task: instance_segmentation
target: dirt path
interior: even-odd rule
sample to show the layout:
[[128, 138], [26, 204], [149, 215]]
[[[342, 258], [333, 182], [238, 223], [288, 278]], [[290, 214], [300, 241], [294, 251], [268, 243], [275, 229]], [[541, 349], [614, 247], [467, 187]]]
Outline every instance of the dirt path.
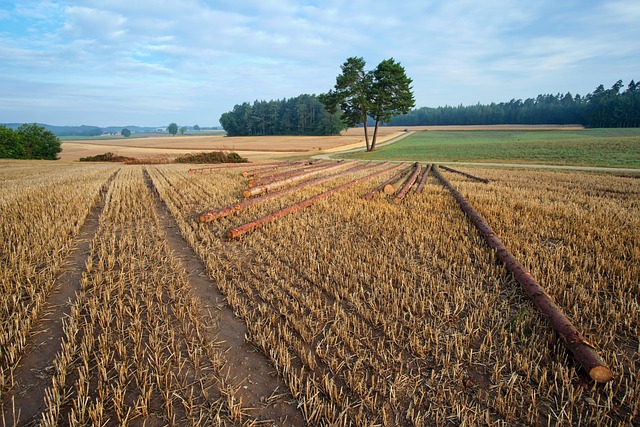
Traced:
[[115, 172], [104, 185], [101, 194], [99, 204], [94, 208], [85, 221], [74, 241], [73, 248], [67, 256], [64, 263], [66, 267], [57, 277], [54, 289], [48, 298], [43, 309], [43, 314], [34, 326], [32, 334], [28, 339], [24, 352], [14, 372], [15, 386], [3, 398], [3, 423], [7, 426], [17, 425], [22, 426], [39, 425], [39, 417], [44, 408], [45, 391], [51, 384], [51, 378], [54, 371], [53, 362], [55, 355], [61, 348], [64, 335], [63, 321], [70, 313], [76, 294], [81, 288], [80, 281], [85, 268], [85, 263], [90, 252], [91, 242], [98, 228], [99, 218], [104, 208], [106, 192], [116, 176]]
[[503, 163], [491, 163], [469, 162], [439, 162], [437, 163], [452, 165], [478, 166], [497, 167], [522, 168], [535, 169], [573, 170], [599, 172], [628, 173], [628, 172], [635, 173], [640, 173], [640, 169], [628, 168], [597, 167], [587, 166], [548, 165], [542, 164], [525, 164]]
[[243, 321], [236, 316], [217, 287], [209, 278], [204, 265], [182, 236], [178, 226], [156, 190], [151, 178], [145, 169], [145, 179], [156, 200], [156, 209], [171, 249], [186, 271], [193, 293], [202, 303], [205, 312], [214, 313], [210, 316], [219, 318], [217, 334], [209, 338], [223, 343], [226, 364], [225, 369], [229, 369], [232, 378], [240, 391], [243, 406], [251, 408], [250, 415], [264, 421], [272, 420], [271, 425], [285, 426], [292, 425], [300, 426], [306, 423], [288, 389], [266, 357], [255, 347], [245, 341], [246, 327]]

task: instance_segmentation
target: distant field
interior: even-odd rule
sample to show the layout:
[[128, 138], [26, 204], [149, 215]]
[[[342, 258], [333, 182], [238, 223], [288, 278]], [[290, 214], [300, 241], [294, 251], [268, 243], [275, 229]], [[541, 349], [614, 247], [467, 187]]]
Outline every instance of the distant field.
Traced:
[[399, 142], [378, 148], [375, 153], [356, 153], [345, 155], [344, 158], [373, 159], [380, 160], [451, 161], [548, 164], [562, 165], [640, 168], [640, 128], [627, 129], [542, 130], [482, 130], [420, 131]]
[[[83, 136], [63, 136], [59, 137], [61, 141], [99, 141], [122, 140], [128, 140], [146, 138], [169, 138], [174, 136], [167, 133], [147, 132], [142, 133], [132, 133], [128, 138], [121, 135], [103, 135], [91, 137]], [[224, 136], [226, 132], [219, 130], [208, 130], [206, 131], [200, 131], [196, 132], [192, 131], [180, 136], [220, 136]]]
[[[221, 133], [215, 134], [163, 136], [151, 136], [143, 138], [105, 137], [86, 138], [82, 140], [65, 140], [62, 144], [62, 152], [59, 157], [63, 160], [74, 161], [80, 158], [110, 152], [120, 155], [139, 158], [157, 156], [176, 157], [182, 154], [218, 150], [236, 152], [252, 161], [280, 157], [313, 155], [322, 152], [345, 148], [365, 147], [362, 127], [347, 130], [338, 136], [277, 136], [227, 137]], [[380, 129], [378, 138], [382, 141], [400, 134], [403, 128], [386, 127]]]

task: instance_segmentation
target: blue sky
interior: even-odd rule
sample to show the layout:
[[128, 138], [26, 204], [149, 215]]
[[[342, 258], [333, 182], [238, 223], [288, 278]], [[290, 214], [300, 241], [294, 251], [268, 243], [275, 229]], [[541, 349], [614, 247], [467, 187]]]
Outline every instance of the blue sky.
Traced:
[[429, 0], [390, 1], [386, 0], [329, 0], [325, 1], [255, 0], [101, 0], [70, 1], [54, 0], [0, 1], [0, 122], [40, 122], [57, 125], [134, 125], [165, 126], [172, 121], [182, 125], [217, 126], [220, 115], [245, 101], [280, 99], [307, 93], [322, 93], [332, 88], [343, 61], [350, 56], [363, 56], [371, 70], [384, 58], [396, 58], [412, 79], [417, 106], [465, 105], [506, 101], [550, 93], [587, 94], [603, 83], [608, 88], [621, 78], [625, 85], [632, 79], [640, 81], [640, 2], [636, 0], [585, 1]]

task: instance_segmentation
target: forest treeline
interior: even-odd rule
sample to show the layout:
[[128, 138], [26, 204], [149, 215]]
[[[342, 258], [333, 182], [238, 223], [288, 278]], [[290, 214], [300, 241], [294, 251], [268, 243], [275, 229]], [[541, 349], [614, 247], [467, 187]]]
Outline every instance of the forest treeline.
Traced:
[[425, 107], [414, 109], [405, 115], [395, 117], [386, 125], [401, 126], [465, 125], [524, 124], [579, 124], [589, 127], [601, 128], [630, 127], [640, 127], [640, 82], [636, 84], [633, 80], [625, 87], [620, 79], [608, 90], [601, 84], [593, 92], [583, 96], [570, 94], [539, 95], [535, 98], [529, 98], [523, 101], [514, 99], [508, 102], [494, 103], [487, 105], [479, 104], [468, 106], [448, 106], [433, 108]]
[[293, 98], [267, 101], [256, 101], [252, 104], [246, 102], [239, 105], [235, 105], [232, 111], [222, 114], [219, 120], [228, 136], [293, 135], [330, 135], [337, 134], [345, 128], [338, 114], [329, 114], [315, 95], [304, 94]]

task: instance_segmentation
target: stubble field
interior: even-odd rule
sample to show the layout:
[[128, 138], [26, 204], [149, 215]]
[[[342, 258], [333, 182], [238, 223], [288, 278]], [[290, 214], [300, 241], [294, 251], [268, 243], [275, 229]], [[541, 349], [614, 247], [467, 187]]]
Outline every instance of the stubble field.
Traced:
[[[615, 375], [607, 384], [595, 384], [576, 363], [443, 186], [429, 175], [422, 193], [410, 192], [401, 204], [380, 193], [368, 201], [361, 197], [393, 175], [389, 165], [349, 164], [313, 176], [314, 182], [274, 196], [211, 222], [199, 222], [199, 214], [241, 202], [248, 179], [241, 173], [257, 166], [212, 168], [191, 174], [187, 165], [124, 166], [2, 161], [0, 171], [1, 338], [0, 371], [4, 423], [38, 421], [45, 425], [539, 425], [640, 425], [640, 326], [640, 179], [609, 174], [477, 168], [462, 170], [489, 180], [488, 185], [447, 171], [441, 173], [467, 198], [600, 353]], [[267, 223], [236, 240], [225, 237], [231, 229], [358, 179], [387, 170], [292, 214]], [[301, 165], [289, 165], [277, 171], [292, 171]], [[264, 169], [253, 178], [268, 180]]]
[[[364, 146], [363, 128], [351, 128], [336, 136], [270, 136], [248, 137], [227, 137], [223, 134], [198, 136], [191, 135], [163, 136], [152, 136], [141, 138], [131, 138], [117, 137], [113, 139], [106, 139], [98, 138], [83, 140], [71, 140], [63, 141], [62, 147], [61, 160], [74, 161], [80, 158], [110, 152], [124, 156], [142, 158], [151, 158], [164, 157], [171, 159], [183, 154], [206, 151], [233, 151], [252, 161], [259, 161], [275, 157], [286, 157], [325, 152], [330, 152], [336, 149]], [[401, 134], [403, 129], [396, 127], [385, 127], [380, 130], [379, 136], [381, 141], [388, 139]]]

